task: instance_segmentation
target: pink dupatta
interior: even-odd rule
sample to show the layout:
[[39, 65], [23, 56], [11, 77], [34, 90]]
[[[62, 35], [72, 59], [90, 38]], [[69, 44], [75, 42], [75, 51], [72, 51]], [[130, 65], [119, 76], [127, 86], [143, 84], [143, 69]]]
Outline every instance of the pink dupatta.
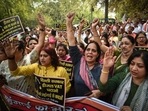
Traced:
[[94, 88], [89, 78], [88, 72], [87, 69], [86, 62], [84, 57], [81, 58], [80, 67], [80, 75], [84, 82], [90, 90], [93, 90]]

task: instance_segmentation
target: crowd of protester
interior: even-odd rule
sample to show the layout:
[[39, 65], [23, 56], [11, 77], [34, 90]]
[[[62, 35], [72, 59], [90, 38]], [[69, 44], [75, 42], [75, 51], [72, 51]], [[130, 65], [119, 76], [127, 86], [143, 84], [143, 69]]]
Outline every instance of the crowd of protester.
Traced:
[[[43, 16], [39, 14], [38, 17], [38, 27], [33, 29], [28, 30], [26, 29], [24, 34], [8, 39], [7, 39], [0, 43], [0, 88], [4, 83], [13, 88], [36, 97], [38, 97], [35, 91], [35, 87], [34, 74], [45, 77], [61, 77], [66, 79], [66, 91], [67, 97], [76, 97], [81, 96], [94, 97], [110, 103], [121, 108], [121, 111], [146, 111], [148, 108], [148, 62], [148, 18], [143, 24], [138, 17], [133, 19], [129, 18], [124, 23], [120, 22], [112, 23], [100, 23], [98, 19], [95, 18], [89, 26], [85, 29], [86, 20], [81, 20], [78, 26], [74, 28], [73, 21], [75, 17], [75, 13], [71, 12], [66, 15], [66, 30], [57, 30], [46, 26], [45, 21]], [[60, 60], [72, 62], [73, 66], [73, 77], [71, 81], [65, 68], [60, 65]]]

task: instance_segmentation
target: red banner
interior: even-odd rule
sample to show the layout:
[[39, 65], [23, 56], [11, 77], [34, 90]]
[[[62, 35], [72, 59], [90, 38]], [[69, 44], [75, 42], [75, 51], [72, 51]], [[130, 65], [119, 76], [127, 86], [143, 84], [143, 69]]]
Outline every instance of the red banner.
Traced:
[[8, 108], [9, 106], [10, 110], [12, 108], [14, 108], [18, 110], [29, 111], [119, 111], [119, 108], [117, 107], [102, 101], [94, 98], [80, 97], [75, 97], [67, 98], [66, 100], [65, 109], [56, 105], [56, 104], [52, 102], [39, 99], [27, 94], [21, 92], [13, 89], [5, 85], [1, 88], [1, 93], [4, 100]]

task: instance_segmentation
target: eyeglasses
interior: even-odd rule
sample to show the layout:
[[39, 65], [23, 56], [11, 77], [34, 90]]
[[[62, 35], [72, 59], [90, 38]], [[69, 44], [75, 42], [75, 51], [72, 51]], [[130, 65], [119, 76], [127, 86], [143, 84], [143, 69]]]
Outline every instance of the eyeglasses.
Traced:
[[136, 39], [146, 39], [146, 37], [139, 37]]

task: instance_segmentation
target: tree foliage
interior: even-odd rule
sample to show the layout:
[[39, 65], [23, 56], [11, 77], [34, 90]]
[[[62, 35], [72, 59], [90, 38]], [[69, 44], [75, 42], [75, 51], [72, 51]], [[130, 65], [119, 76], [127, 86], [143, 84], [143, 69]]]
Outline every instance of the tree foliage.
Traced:
[[1, 0], [0, 3], [0, 15], [1, 13], [0, 19], [1, 19], [12, 16], [19, 15], [20, 19], [21, 18], [23, 25], [25, 25], [29, 23], [30, 25], [34, 25], [35, 24], [31, 21], [34, 21], [34, 17], [35, 18], [33, 14], [34, 9], [35, 10], [33, 5], [33, 1], [38, 1], [36, 0], [24, 0], [26, 1], [22, 0]]
[[[59, 0], [59, 1], [55, 3], [56, 2], [49, 2], [47, 3], [48, 0], [44, 0], [46, 1], [42, 2], [42, 5], [46, 8], [41, 7], [40, 9], [44, 14], [49, 15], [49, 17], [54, 21], [51, 23], [65, 23], [65, 15], [70, 11], [72, 11], [76, 13], [76, 17], [74, 22], [77, 23], [83, 18], [84, 18], [88, 21], [91, 21], [90, 18], [91, 20], [90, 16], [91, 14], [90, 9], [92, 4], [93, 6], [95, 1], [96, 3], [96, 0], [92, 0], [90, 5], [89, 1], [90, 3], [90, 0]], [[97, 11], [98, 14], [101, 12]]]
[[115, 9], [116, 13], [118, 13], [118, 17], [122, 17], [125, 13], [128, 17], [134, 18], [137, 17], [146, 18], [148, 15], [148, 1], [146, 0], [110, 0], [110, 7], [111, 11], [113, 9]]
[[[90, 20], [90, 7], [95, 5], [95, 4], [97, 0], [59, 0], [21, 0], [1, 0], [0, 3], [0, 15], [1, 13], [0, 19], [1, 19], [15, 15], [19, 15], [24, 26], [34, 26], [37, 24], [35, 19], [38, 12], [42, 12], [45, 17], [45, 18], [47, 25], [52, 26], [56, 25], [54, 24], [57, 23], [65, 23], [65, 16], [69, 11], [73, 11], [76, 12], [76, 16], [75, 23], [78, 23], [82, 18], [86, 18], [89, 22]], [[99, 11], [95, 11], [98, 13], [99, 13]]]
[[[42, 12], [45, 17], [45, 18], [47, 25], [52, 26], [54, 27], [56, 23], [61, 24], [65, 23], [65, 16], [69, 11], [73, 11], [76, 12], [76, 17], [74, 23], [78, 23], [82, 18], [84, 18], [89, 22], [93, 21], [92, 20], [92, 18], [96, 17], [100, 18], [104, 17], [104, 12], [100, 11], [101, 10], [97, 8], [97, 3], [99, 2], [102, 6], [103, 8], [104, 4], [104, 1], [106, 0], [0, 0], [0, 19], [16, 15], [19, 15], [24, 26], [28, 26], [33, 27], [37, 24], [36, 21], [36, 17], [37, 13]], [[133, 17], [136, 15], [142, 17], [147, 16], [148, 14], [148, 5], [147, 0], [110, 0], [109, 3], [110, 10], [116, 9], [115, 10], [120, 18], [124, 15], [122, 14], [126, 14]]]

